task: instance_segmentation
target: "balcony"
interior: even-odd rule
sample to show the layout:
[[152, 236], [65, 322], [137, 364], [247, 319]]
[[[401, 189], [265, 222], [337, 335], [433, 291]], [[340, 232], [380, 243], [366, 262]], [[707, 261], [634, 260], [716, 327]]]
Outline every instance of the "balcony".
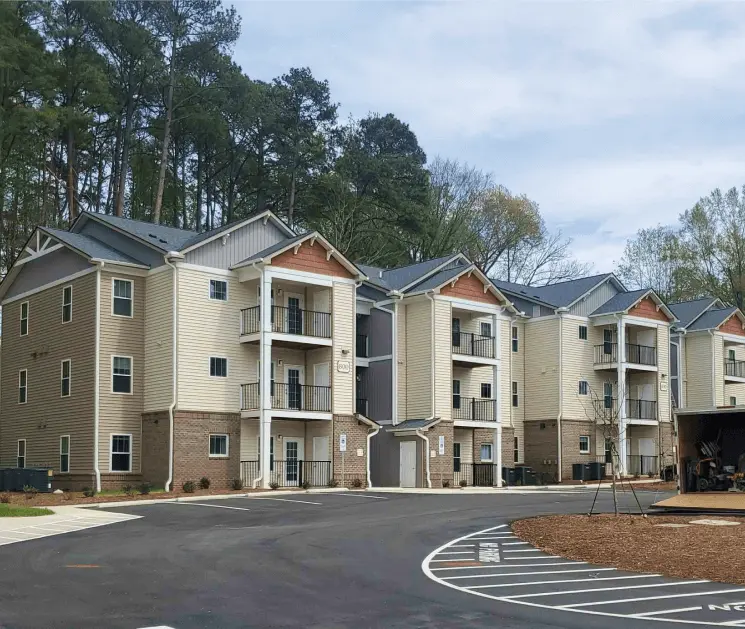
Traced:
[[[273, 382], [271, 385], [272, 409], [286, 411], [303, 411], [327, 413], [331, 413], [331, 386], [319, 386]], [[255, 411], [260, 409], [260, 390], [259, 383], [241, 384], [241, 411]]]
[[[645, 423], [657, 423], [657, 401], [645, 400], [628, 398], [624, 401], [627, 420], [631, 423], [635, 423], [635, 419]], [[607, 422], [618, 421], [618, 413], [617, 409], [618, 401], [616, 397], [612, 398], [606, 397], [594, 401], [595, 411], [596, 418]]]
[[725, 381], [738, 382], [745, 382], [745, 361], [742, 361], [726, 359], [724, 362], [724, 373]]
[[452, 332], [452, 346], [453, 360], [460, 363], [473, 364], [495, 364], [494, 337], [481, 335], [472, 333], [456, 332]]
[[474, 421], [495, 422], [497, 418], [495, 399], [488, 399], [457, 396], [453, 396], [453, 419], [457, 421]]
[[[294, 459], [286, 460], [276, 460], [271, 458], [270, 465], [269, 483], [275, 482], [280, 487], [294, 487], [301, 486], [306, 482], [313, 487], [324, 487], [328, 486], [332, 477], [331, 461], [314, 461]], [[240, 461], [241, 469], [241, 478], [244, 487], [252, 487], [254, 482], [260, 477], [260, 462], [256, 460]]]
[[[271, 306], [271, 332], [276, 335], [286, 335], [291, 338], [307, 337], [311, 339], [331, 339], [331, 314], [326, 312], [320, 312], [291, 307]], [[242, 340], [254, 341], [258, 342], [261, 329], [260, 306], [257, 306], [241, 310], [241, 325], [240, 329]]]
[[626, 475], [637, 476], [655, 476], [659, 474], [659, 469], [657, 461], [658, 457], [656, 456], [634, 455], [627, 455], [626, 470]]
[[[628, 364], [645, 367], [657, 367], [657, 356], [656, 347], [627, 343], [625, 346], [625, 362]], [[618, 343], [607, 342], [594, 347], [594, 362], [595, 368], [612, 368], [618, 365]]]

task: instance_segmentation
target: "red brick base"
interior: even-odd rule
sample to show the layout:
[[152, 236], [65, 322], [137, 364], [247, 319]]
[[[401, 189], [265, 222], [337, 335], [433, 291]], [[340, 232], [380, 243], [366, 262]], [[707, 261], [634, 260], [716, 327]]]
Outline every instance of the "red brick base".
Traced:
[[[360, 487], [367, 487], [367, 444], [368, 426], [358, 420], [353, 416], [333, 415], [333, 476], [340, 486], [354, 487], [358, 480]], [[339, 448], [340, 434], [346, 434], [346, 449], [343, 458]]]

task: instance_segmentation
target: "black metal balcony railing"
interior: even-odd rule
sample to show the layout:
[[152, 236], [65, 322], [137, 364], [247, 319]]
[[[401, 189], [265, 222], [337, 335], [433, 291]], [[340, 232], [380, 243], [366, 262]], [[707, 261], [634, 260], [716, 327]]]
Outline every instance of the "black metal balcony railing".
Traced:
[[650, 420], [657, 420], [657, 401], [633, 399], [630, 398], [625, 400], [626, 408], [626, 417], [631, 419]]
[[632, 455], [627, 455], [626, 474], [635, 476], [640, 475], [659, 475], [658, 456]]
[[732, 360], [726, 359], [724, 365], [725, 371], [725, 375], [740, 378], [745, 378], [745, 361]]
[[456, 332], [452, 332], [452, 350], [454, 354], [466, 355], [487, 358], [494, 358], [494, 337], [470, 333]]
[[454, 467], [454, 486], [458, 487], [463, 480], [469, 486], [496, 486], [501, 473], [498, 466], [492, 463], [462, 463], [456, 460]]
[[460, 420], [489, 421], [496, 421], [496, 400], [492, 399], [486, 399], [458, 396], [453, 396], [453, 419]]
[[[272, 382], [271, 386], [272, 408], [279, 410], [291, 410], [321, 412], [331, 412], [331, 387]], [[241, 410], [258, 410], [260, 406], [260, 394], [259, 383], [241, 384]]]
[[[315, 487], [323, 487], [328, 486], [331, 480], [331, 461], [315, 461], [294, 459], [284, 460], [277, 460], [271, 459], [270, 466], [269, 483], [276, 483], [280, 487], [290, 487], [301, 486], [306, 482]], [[260, 466], [259, 461], [241, 461], [241, 477], [244, 487], [252, 486], [254, 481], [260, 477]]]
[[[626, 343], [625, 346], [625, 361], [629, 363], [651, 366], [657, 366], [657, 358], [656, 347], [646, 346]], [[612, 364], [618, 362], [618, 344], [607, 342], [594, 347], [594, 364]]]
[[602, 398], [593, 400], [594, 404], [596, 418], [606, 420], [604, 421], [609, 421], [617, 417], [617, 398], [606, 396]]
[[363, 334], [356, 334], [356, 357], [367, 358], [369, 357], [368, 336]]
[[[331, 313], [320, 312], [291, 307], [271, 306], [271, 314], [272, 332], [308, 336], [320, 338], [331, 338]], [[249, 308], [241, 310], [241, 335], [259, 333], [261, 328], [260, 311], [260, 306]]]
[[356, 413], [360, 414], [367, 417], [368, 415], [368, 400], [365, 398], [361, 398], [357, 397], [355, 403]]

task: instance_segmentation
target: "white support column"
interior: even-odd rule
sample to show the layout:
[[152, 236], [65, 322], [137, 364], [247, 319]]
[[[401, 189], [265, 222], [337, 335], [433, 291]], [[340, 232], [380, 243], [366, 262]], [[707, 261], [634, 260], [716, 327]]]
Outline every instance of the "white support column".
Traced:
[[271, 317], [271, 304], [272, 278], [269, 271], [263, 270], [261, 275], [260, 306], [260, 320], [261, 324], [260, 339], [260, 412], [259, 423], [261, 451], [260, 469], [262, 476], [262, 488], [268, 488], [271, 480], [270, 465], [271, 413], [272, 406], [271, 391], [272, 330]]
[[617, 413], [618, 435], [619, 469], [619, 473], [624, 476], [627, 472], [627, 448], [626, 433], [627, 429], [626, 424], [626, 372], [625, 323], [620, 316], [617, 325]]
[[496, 422], [497, 426], [494, 434], [493, 449], [493, 459], [497, 466], [497, 479], [496, 486], [501, 488], [502, 484], [501, 470], [502, 468], [502, 436], [501, 413], [500, 369], [501, 368], [500, 323], [500, 319], [496, 314], [491, 316], [492, 322], [492, 328], [494, 331], [494, 356], [499, 363], [493, 367], [493, 381], [492, 388], [494, 392], [494, 398], [496, 401]]

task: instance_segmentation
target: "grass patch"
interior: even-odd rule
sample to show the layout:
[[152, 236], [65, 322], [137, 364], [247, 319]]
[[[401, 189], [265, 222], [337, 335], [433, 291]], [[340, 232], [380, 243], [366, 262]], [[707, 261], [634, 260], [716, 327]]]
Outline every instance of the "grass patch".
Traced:
[[0, 517], [21, 517], [36, 516], [51, 515], [55, 512], [46, 508], [20, 506], [11, 504], [0, 504]]

